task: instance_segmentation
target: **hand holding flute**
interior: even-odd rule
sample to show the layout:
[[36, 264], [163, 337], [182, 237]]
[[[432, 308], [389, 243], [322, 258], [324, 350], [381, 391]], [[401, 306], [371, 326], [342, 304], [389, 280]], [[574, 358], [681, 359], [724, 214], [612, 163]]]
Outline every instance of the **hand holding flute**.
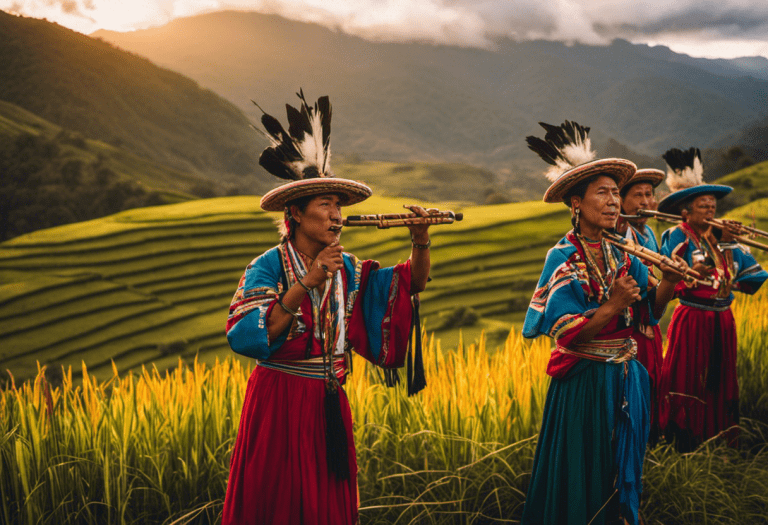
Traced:
[[620, 249], [641, 259], [649, 262], [661, 269], [669, 281], [675, 280], [670, 276], [673, 274], [678, 276], [677, 281], [683, 279], [688, 282], [706, 285], [710, 284], [702, 274], [694, 270], [687, 265], [684, 260], [678, 257], [674, 260], [668, 257], [650, 250], [614, 233], [603, 231], [603, 237], [610, 243], [616, 246]]

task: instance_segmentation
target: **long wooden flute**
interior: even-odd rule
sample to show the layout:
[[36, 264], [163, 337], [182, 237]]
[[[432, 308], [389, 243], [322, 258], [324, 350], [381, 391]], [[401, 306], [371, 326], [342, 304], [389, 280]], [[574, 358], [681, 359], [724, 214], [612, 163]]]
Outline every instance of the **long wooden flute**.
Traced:
[[425, 218], [414, 213], [388, 214], [349, 216], [343, 219], [342, 224], [345, 226], [375, 226], [380, 229], [384, 229], [394, 227], [408, 226], [410, 224], [450, 224], [454, 222], [463, 220], [463, 214], [450, 211], [435, 211]]
[[[641, 210], [637, 212], [639, 216], [646, 217], [653, 217], [659, 220], [674, 223], [679, 223], [683, 221], [681, 216], [659, 212], [654, 210]], [[753, 240], [743, 235], [735, 235], [734, 239], [743, 244], [762, 250], [768, 251], [768, 245]], [[748, 234], [764, 235], [768, 238], [768, 233], [758, 229], [740, 225], [742, 232]], [[707, 219], [705, 222], [717, 228], [722, 229], [726, 227], [724, 223], [721, 219]]]
[[660, 268], [661, 264], [666, 264], [673, 272], [683, 276], [684, 280], [689, 282], [708, 286], [713, 284], [698, 272], [690, 268], [683, 267], [678, 263], [670, 258], [637, 244], [632, 241], [621, 236], [604, 230], [602, 235], [605, 240], [614, 245], [620, 249], [641, 259], [647, 261]]

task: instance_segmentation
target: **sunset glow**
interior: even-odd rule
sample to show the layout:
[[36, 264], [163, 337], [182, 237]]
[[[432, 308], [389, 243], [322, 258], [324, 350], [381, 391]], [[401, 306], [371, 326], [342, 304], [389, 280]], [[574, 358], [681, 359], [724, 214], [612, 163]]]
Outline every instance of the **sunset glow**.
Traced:
[[275, 14], [299, 21], [314, 22], [365, 38], [381, 41], [429, 41], [440, 44], [480, 47], [492, 47], [494, 38], [505, 37], [519, 40], [542, 39], [591, 44], [607, 44], [617, 37], [635, 43], [667, 46], [677, 52], [706, 58], [730, 58], [759, 55], [768, 57], [768, 4], [759, 0], [732, 0], [703, 4], [695, 0], [682, 0], [673, 4], [659, 0], [651, 0], [641, 3], [624, 0], [613, 2], [586, 0], [558, 0], [546, 4], [533, 0], [491, 0], [479, 3], [466, 0], [272, 0], [0, 0], [0, 9], [17, 14], [45, 19], [86, 34], [102, 29], [128, 31], [163, 25], [176, 18], [229, 9]]

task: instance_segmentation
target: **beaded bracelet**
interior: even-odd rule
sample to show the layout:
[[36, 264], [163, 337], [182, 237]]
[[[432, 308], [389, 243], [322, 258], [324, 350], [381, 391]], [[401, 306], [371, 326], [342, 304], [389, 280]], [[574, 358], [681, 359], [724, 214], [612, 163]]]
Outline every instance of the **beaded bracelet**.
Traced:
[[294, 317], [297, 318], [299, 317], [299, 312], [291, 309], [284, 304], [280, 298], [278, 298], [277, 301], [280, 306], [288, 313]]
[[419, 249], [429, 249], [431, 245], [431, 239], [428, 239], [428, 242], [425, 244], [418, 244], [414, 242], [413, 238], [411, 238], [413, 247]]
[[299, 284], [304, 288], [307, 293], [308, 293], [312, 290], [301, 280], [297, 280], [298, 284]]

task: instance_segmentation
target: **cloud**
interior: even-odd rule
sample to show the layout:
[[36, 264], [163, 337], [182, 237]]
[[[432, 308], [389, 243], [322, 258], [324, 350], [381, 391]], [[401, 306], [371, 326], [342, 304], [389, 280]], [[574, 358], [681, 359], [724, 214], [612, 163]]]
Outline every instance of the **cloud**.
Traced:
[[[688, 41], [711, 42], [718, 39], [739, 40], [768, 40], [768, 3], [763, 0], [678, 0], [674, 2], [667, 0], [552, 0], [545, 2], [538, 0], [240, 0], [212, 0], [222, 8], [233, 7], [277, 14], [294, 19], [318, 23], [369, 39], [394, 41], [423, 40], [441, 44], [481, 47], [490, 47], [497, 38], [511, 38], [517, 40], [544, 39], [591, 44], [606, 44], [615, 38], [643, 41], [655, 36], [685, 34]], [[202, 0], [175, 0], [177, 6]]]
[[369, 39], [383, 41], [420, 41], [474, 47], [492, 47], [498, 38], [509, 38], [517, 40], [544, 39], [591, 44], [607, 44], [616, 37], [638, 42], [660, 42], [684, 39], [690, 46], [699, 41], [710, 46], [719, 39], [731, 43], [768, 41], [768, 3], [763, 0], [643, 0], [552, 0], [545, 2], [538, 0], [0, 0], [0, 9], [12, 8], [20, 14], [45, 17], [86, 33], [101, 28], [124, 30], [164, 24], [174, 18], [224, 9], [249, 10], [280, 15], [297, 20], [316, 23]]
[[264, 0], [260, 2], [231, 0], [224, 5], [241, 9], [250, 8], [264, 13], [276, 14], [303, 21], [321, 23], [368, 39], [392, 41], [426, 40], [434, 43], [476, 47], [491, 47], [495, 38], [504, 37], [519, 39], [543, 38], [586, 43], [607, 43], [606, 39], [594, 31], [593, 23], [577, 0], [557, 0], [544, 4], [535, 0], [500, 1], [436, 0], [338, 0], [331, 2], [324, 0]]

